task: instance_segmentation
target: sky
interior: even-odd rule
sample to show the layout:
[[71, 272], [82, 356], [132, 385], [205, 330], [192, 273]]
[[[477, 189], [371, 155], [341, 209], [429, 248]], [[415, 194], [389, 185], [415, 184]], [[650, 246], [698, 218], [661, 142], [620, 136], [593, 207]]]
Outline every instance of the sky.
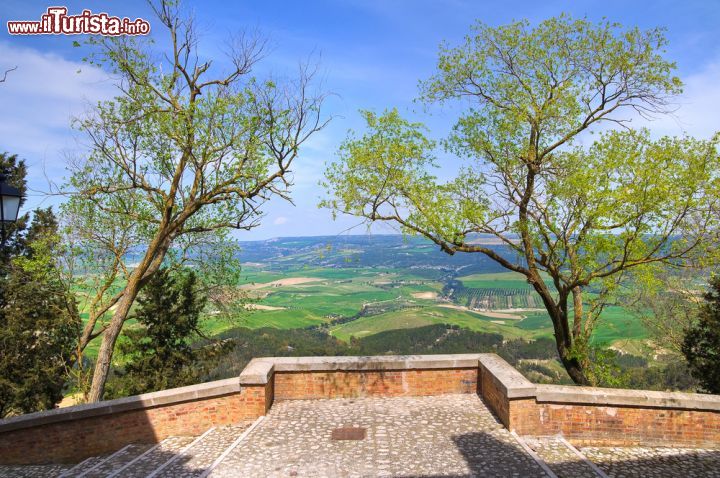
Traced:
[[[593, 20], [606, 19], [641, 28], [666, 27], [668, 40], [667, 57], [677, 63], [677, 73], [685, 83], [685, 92], [677, 101], [679, 107], [674, 118], [661, 118], [649, 126], [658, 134], [686, 134], [706, 138], [720, 127], [720, 0], [618, 1], [562, 1], [380, 0], [291, 0], [185, 1], [183, 7], [192, 13], [201, 30], [200, 47], [204, 55], [220, 58], [224, 39], [238, 31], [258, 31], [269, 41], [269, 54], [254, 72], [261, 77], [268, 73], [281, 77], [292, 77], [303, 60], [318, 64], [322, 90], [331, 93], [323, 112], [333, 120], [304, 146], [294, 167], [293, 205], [278, 198], [266, 206], [261, 226], [251, 231], [237, 231], [239, 240], [256, 240], [276, 237], [368, 233], [357, 218], [341, 217], [334, 221], [330, 212], [316, 207], [324, 192], [318, 185], [326, 164], [335, 160], [337, 148], [350, 130], [362, 131], [359, 109], [382, 110], [396, 106], [402, 113], [424, 120], [438, 139], [448, 132], [458, 112], [441, 109], [426, 117], [415, 102], [418, 81], [433, 74], [441, 41], [457, 46], [476, 20], [495, 26], [526, 18], [533, 24], [564, 12]], [[51, 3], [28, 0], [3, 0], [0, 6], [0, 72], [17, 66], [0, 85], [0, 151], [15, 153], [28, 162], [30, 194], [25, 208], [59, 204], [63, 197], [52, 194], [67, 175], [66, 158], [81, 156], [87, 145], [83, 137], [71, 128], [71, 118], [83, 115], [96, 103], [117, 94], [109, 75], [82, 62], [88, 50], [72, 46], [79, 36], [10, 36], [5, 23], [10, 20], [38, 20]], [[145, 0], [66, 2], [70, 15], [86, 10], [149, 20], [160, 46], [165, 39]], [[382, 226], [372, 232], [392, 232]]]

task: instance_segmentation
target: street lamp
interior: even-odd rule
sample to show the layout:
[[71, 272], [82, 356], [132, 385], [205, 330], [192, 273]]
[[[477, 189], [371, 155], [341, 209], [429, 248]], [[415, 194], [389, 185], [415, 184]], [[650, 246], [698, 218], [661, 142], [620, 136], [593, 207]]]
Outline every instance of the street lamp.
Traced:
[[2, 235], [0, 237], [0, 244], [4, 244], [6, 239], [5, 226], [6, 223], [16, 223], [19, 210], [21, 195], [19, 189], [12, 186], [6, 183], [7, 176], [2, 172], [0, 170], [0, 223], [2, 231]]

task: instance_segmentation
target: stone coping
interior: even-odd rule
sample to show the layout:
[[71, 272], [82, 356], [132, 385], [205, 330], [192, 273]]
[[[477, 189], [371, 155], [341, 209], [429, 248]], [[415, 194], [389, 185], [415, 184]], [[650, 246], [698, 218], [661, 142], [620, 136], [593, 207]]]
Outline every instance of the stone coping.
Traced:
[[0, 420], [0, 432], [4, 432], [54, 423], [106, 415], [140, 409], [148, 409], [154, 407], [219, 396], [240, 392], [241, 388], [238, 378], [232, 378], [171, 389], [94, 403], [84, 404], [27, 414]]
[[[273, 357], [254, 358], [246, 367], [240, 375], [240, 384], [245, 385], [264, 385], [270, 381], [275, 372], [311, 372], [334, 371], [366, 371], [436, 369], [477, 368], [480, 363], [498, 357], [493, 354], [439, 354], [437, 355], [397, 355], [375, 356]], [[509, 369], [515, 370], [508, 365]]]
[[499, 356], [494, 354], [487, 354], [479, 360], [483, 370], [483, 381], [485, 374], [489, 374], [496, 387], [509, 399], [532, 398], [536, 396], [536, 385], [523, 376], [520, 372]]
[[548, 385], [536, 385], [536, 401], [563, 404], [585, 404], [599, 406], [619, 406], [649, 408], [677, 409], [692, 410], [720, 411], [720, 395], [701, 394], [697, 393], [669, 392], [642, 390], [614, 389], [609, 388]]

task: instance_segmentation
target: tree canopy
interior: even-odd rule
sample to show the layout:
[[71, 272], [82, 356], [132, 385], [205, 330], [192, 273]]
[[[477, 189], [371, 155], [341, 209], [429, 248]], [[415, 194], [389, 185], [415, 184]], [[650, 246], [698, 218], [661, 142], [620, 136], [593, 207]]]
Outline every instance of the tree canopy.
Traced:
[[[420, 100], [427, 105], [453, 102], [463, 110], [449, 137], [441, 141], [446, 151], [458, 158], [456, 164], [438, 162], [435, 144], [422, 124], [405, 119], [395, 109], [379, 114], [363, 111], [367, 126], [363, 134], [352, 133], [339, 149], [339, 160], [328, 167], [324, 184], [331, 196], [321, 204], [338, 213], [350, 214], [367, 220], [397, 223], [405, 233], [424, 235], [448, 253], [483, 253], [508, 269], [523, 274], [541, 298], [551, 318], [560, 357], [575, 383], [590, 384], [590, 336], [598, 317], [623, 278], [650, 276], [654, 267], [695, 265], [716, 257], [720, 203], [720, 162], [717, 136], [710, 139], [653, 137], [647, 129], [630, 129], [632, 116], [651, 116], [670, 112], [672, 97], [681, 91], [681, 82], [673, 73], [675, 65], [662, 56], [666, 40], [661, 29], [643, 31], [608, 22], [595, 23], [562, 15], [532, 26], [527, 20], [496, 28], [478, 23], [460, 47], [441, 46], [436, 74], [420, 84]], [[507, 254], [483, 245], [477, 238], [484, 234], [503, 241]], [[439, 179], [450, 171], [458, 171], [450, 180]], [[594, 126], [599, 135], [589, 135]]]
[[12, 256], [0, 279], [0, 388], [0, 417], [49, 409], [54, 407], [62, 398], [67, 378], [67, 370], [74, 350], [81, 323], [74, 296], [69, 290], [57, 263], [60, 246], [57, 221], [50, 208], [34, 210], [31, 226], [21, 235], [23, 247]]
[[688, 362], [691, 373], [700, 383], [703, 389], [709, 393], [720, 393], [720, 277], [716, 276], [710, 280], [710, 287], [704, 296], [705, 301], [700, 309], [697, 319], [686, 331], [682, 350]]
[[[292, 168], [303, 143], [327, 123], [319, 111], [325, 95], [313, 91], [311, 67], [302, 67], [296, 80], [281, 81], [271, 77], [263, 79], [252, 75], [253, 68], [264, 56], [264, 41], [246, 34], [229, 38], [224, 68], [202, 54], [195, 26], [174, 2], [164, 1], [152, 5], [170, 46], [164, 51], [145, 38], [103, 37], [93, 40], [98, 53], [89, 60], [103, 66], [115, 76], [118, 96], [98, 104], [91, 114], [77, 120], [76, 125], [89, 140], [90, 154], [72, 163], [68, 188], [71, 192], [66, 208], [76, 235], [107, 252], [100, 258], [111, 270], [99, 284], [90, 324], [85, 328], [84, 339], [100, 333], [102, 337], [89, 400], [101, 400], [114, 346], [139, 290], [176, 251], [184, 258], [196, 257], [214, 244], [223, 243], [232, 229], [248, 230], [259, 225], [263, 205], [272, 198], [288, 199], [292, 178]], [[141, 251], [135, 264], [128, 268], [123, 260], [129, 250]], [[126, 278], [126, 285], [116, 292], [110, 286], [118, 276]], [[96, 321], [107, 314], [113, 316], [96, 331]]]
[[108, 384], [112, 396], [126, 396], [188, 385], [198, 382], [205, 369], [205, 363], [219, 348], [215, 342], [203, 347], [192, 344], [202, 337], [200, 330], [200, 315], [206, 303], [206, 298], [202, 293], [197, 276], [192, 270], [175, 271], [160, 269], [143, 288], [138, 296], [137, 307], [131, 317], [138, 323], [124, 331], [118, 343], [123, 365], [117, 369]]

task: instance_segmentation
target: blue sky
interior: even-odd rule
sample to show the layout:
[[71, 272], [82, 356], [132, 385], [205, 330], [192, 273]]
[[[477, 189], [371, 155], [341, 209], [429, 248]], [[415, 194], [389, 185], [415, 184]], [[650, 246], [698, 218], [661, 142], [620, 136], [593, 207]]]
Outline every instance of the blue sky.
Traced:
[[[201, 26], [203, 52], [211, 57], [218, 53], [222, 40], [237, 30], [258, 30], [270, 40], [271, 53], [258, 70], [260, 75], [269, 71], [291, 76], [301, 60], [319, 61], [325, 89], [335, 94], [326, 104], [326, 113], [335, 119], [307, 145], [295, 167], [294, 206], [278, 200], [269, 205], [261, 227], [249, 232], [239, 232], [236, 237], [246, 240], [298, 235], [323, 235], [344, 233], [360, 221], [345, 217], [333, 222], [330, 212], [316, 208], [322, 192], [317, 185], [325, 163], [334, 160], [336, 150], [348, 130], [361, 128], [357, 109], [382, 109], [395, 106], [412, 115], [418, 82], [432, 74], [440, 41], [457, 44], [477, 19], [495, 26], [525, 17], [534, 23], [563, 12], [598, 20], [603, 17], [630, 26], [648, 27], [665, 26], [670, 43], [667, 56], [678, 63], [678, 73], [687, 85], [675, 119], [664, 118], [651, 125], [659, 134], [689, 134], [706, 137], [720, 127], [720, 1], [520, 1], [507, 0], [500, 2], [453, 0], [249, 0], [245, 1], [185, 1]], [[70, 116], [82, 114], [95, 101], [110, 97], [114, 91], [106, 75], [80, 62], [85, 52], [72, 46], [73, 36], [11, 37], [5, 29], [6, 20], [37, 20], [48, 6], [62, 3], [4, 0], [0, 6], [0, 68], [18, 67], [0, 87], [0, 150], [19, 154], [29, 165], [32, 192], [26, 207], [55, 204], [62, 199], [47, 195], [50, 181], [61, 182], [67, 157], [81, 155], [84, 140], [70, 129]], [[92, 1], [64, 3], [72, 14], [86, 8], [118, 16], [143, 17], [156, 24], [145, 1]], [[424, 118], [438, 138], [448, 131], [457, 112], [444, 109]], [[351, 233], [366, 233], [365, 227], [355, 227]]]

